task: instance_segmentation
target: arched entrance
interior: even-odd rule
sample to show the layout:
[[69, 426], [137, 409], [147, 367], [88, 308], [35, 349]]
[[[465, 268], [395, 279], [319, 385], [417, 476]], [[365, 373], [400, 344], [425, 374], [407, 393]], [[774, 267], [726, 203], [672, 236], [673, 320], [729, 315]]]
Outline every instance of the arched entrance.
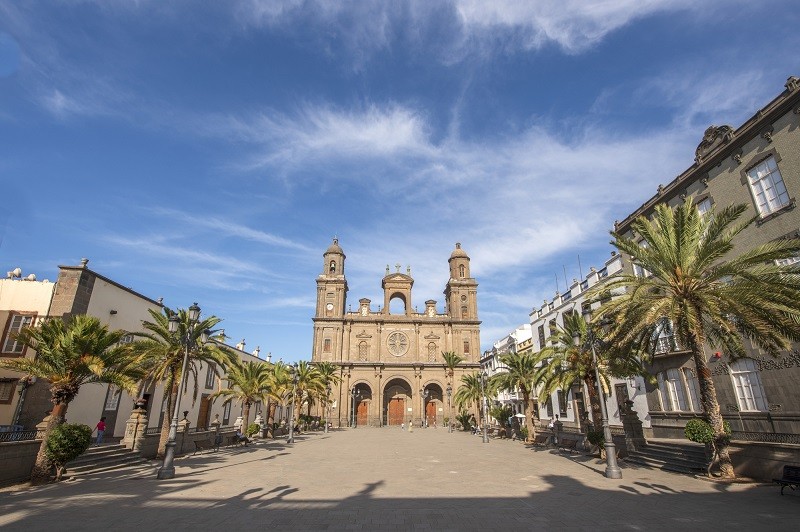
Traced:
[[369, 415], [370, 405], [372, 401], [372, 392], [370, 386], [365, 383], [358, 383], [352, 388], [350, 393], [351, 397], [351, 404], [349, 422], [350, 426], [369, 426]]
[[384, 420], [384, 424], [398, 426], [406, 422], [407, 418], [411, 415], [408, 411], [411, 405], [411, 387], [408, 382], [400, 378], [389, 379], [384, 388], [384, 410], [383, 414]]
[[443, 420], [441, 414], [444, 410], [443, 405], [443, 392], [441, 386], [436, 383], [429, 383], [423, 388], [422, 395], [424, 403], [424, 422], [427, 427], [443, 426]]

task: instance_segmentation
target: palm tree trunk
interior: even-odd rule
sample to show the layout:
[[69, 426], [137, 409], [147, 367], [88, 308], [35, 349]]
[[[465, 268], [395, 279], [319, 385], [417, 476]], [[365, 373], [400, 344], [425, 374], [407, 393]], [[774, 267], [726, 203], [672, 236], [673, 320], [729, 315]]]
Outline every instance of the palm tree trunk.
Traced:
[[602, 413], [600, 401], [602, 400], [598, 391], [595, 380], [591, 374], [587, 374], [584, 378], [584, 383], [587, 388], [590, 401], [590, 406], [592, 414], [593, 431], [597, 431], [602, 430]]
[[174, 416], [174, 405], [176, 404], [178, 393], [178, 384], [174, 374], [166, 383], [165, 390], [170, 389], [171, 391], [167, 399], [167, 407], [161, 423], [161, 433], [156, 457], [159, 459], [163, 459], [166, 451], [166, 444], [169, 438], [169, 434], [172, 417]]
[[268, 409], [268, 437], [274, 437], [274, 431], [273, 429], [275, 421], [275, 414], [277, 406], [277, 402], [270, 400], [268, 404], [269, 404]]
[[697, 372], [700, 389], [701, 400], [706, 417], [714, 432], [714, 445], [718, 454], [721, 473], [722, 478], [736, 478], [729, 452], [729, 439], [726, 433], [710, 369], [706, 363], [704, 350], [693, 334], [689, 342]]
[[528, 437], [526, 438], [526, 442], [532, 442], [535, 438], [535, 425], [533, 419], [534, 414], [535, 406], [530, 393], [526, 389], [522, 388], [523, 398], [526, 405], [527, 412], [525, 424], [528, 430]]
[[245, 400], [243, 407], [243, 418], [242, 433], [246, 435], [249, 424], [250, 402]]
[[42, 443], [39, 449], [34, 466], [31, 472], [31, 485], [40, 485], [46, 483], [50, 480], [50, 474], [52, 465], [46, 455], [45, 450], [45, 443], [55, 427], [61, 424], [65, 421], [65, 416], [67, 411], [68, 403], [61, 403], [54, 405], [42, 439]]

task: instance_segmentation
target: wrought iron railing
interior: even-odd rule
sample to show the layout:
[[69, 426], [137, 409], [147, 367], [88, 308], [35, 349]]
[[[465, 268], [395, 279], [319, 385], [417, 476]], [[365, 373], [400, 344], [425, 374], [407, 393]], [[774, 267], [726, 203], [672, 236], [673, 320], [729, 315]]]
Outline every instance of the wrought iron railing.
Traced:
[[27, 441], [41, 439], [43, 438], [45, 431], [43, 430], [29, 430], [27, 431], [0, 432], [0, 443], [5, 442]]

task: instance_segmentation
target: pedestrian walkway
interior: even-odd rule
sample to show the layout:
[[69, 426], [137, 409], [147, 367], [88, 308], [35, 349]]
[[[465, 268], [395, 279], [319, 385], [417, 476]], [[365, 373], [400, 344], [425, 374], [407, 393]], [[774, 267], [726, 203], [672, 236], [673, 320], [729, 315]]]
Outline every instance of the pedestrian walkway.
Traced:
[[340, 530], [424, 529], [437, 530], [659, 530], [703, 529], [788, 530], [800, 514], [800, 495], [790, 492], [782, 498], [774, 485], [720, 484], [622, 462], [623, 480], [607, 480], [602, 474], [605, 465], [596, 458], [561, 454], [552, 450], [531, 449], [517, 442], [496, 439], [485, 445], [480, 437], [438, 429], [417, 429], [411, 433], [395, 428], [371, 429], [367, 428], [299, 435], [290, 447], [282, 440], [210, 452], [176, 460], [176, 478], [164, 481], [155, 480], [155, 465], [87, 475], [70, 482], [0, 494], [0, 527], [21, 530], [106, 530], [239, 530], [243, 529]]

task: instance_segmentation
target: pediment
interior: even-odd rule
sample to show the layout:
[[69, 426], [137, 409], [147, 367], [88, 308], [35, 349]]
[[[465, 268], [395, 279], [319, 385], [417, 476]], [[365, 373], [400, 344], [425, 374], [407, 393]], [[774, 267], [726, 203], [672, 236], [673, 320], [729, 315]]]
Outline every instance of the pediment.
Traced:
[[357, 337], [355, 338], [364, 339], [372, 338], [372, 335], [367, 333], [365, 330], [363, 330], [355, 336]]
[[430, 340], [434, 340], [442, 338], [440, 336], [435, 334], [436, 333], [431, 333], [429, 334], [424, 336], [425, 339]]

